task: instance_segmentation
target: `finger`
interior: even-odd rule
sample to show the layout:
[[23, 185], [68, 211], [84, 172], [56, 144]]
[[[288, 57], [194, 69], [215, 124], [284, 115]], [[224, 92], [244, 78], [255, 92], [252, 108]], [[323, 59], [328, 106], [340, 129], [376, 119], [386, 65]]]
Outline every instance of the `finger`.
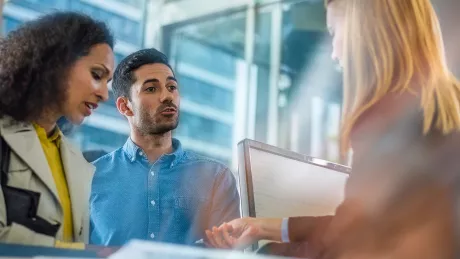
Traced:
[[219, 248], [225, 248], [225, 246], [224, 242], [222, 242], [223, 239], [221, 233], [217, 227], [213, 227], [212, 232], [214, 238], [214, 242], [215, 241]]
[[221, 249], [222, 248], [227, 249], [231, 247], [225, 243], [222, 233], [218, 228], [214, 227], [213, 230], [213, 236], [215, 237], [215, 241]]
[[218, 248], [218, 246], [214, 239], [214, 237], [211, 231], [210, 230], [206, 230], [205, 232], [208, 240], [206, 241], [213, 247]]
[[234, 245], [234, 241], [232, 237], [230, 236], [229, 231], [229, 226], [228, 224], [224, 224], [222, 234], [224, 241], [226, 242], [228, 246], [233, 247]]
[[240, 238], [238, 238], [235, 242], [234, 247], [238, 249], [242, 249], [246, 248], [255, 243], [259, 241], [257, 237], [256, 238], [256, 234], [252, 229], [247, 231], [246, 231], [242, 234]]
[[227, 229], [229, 233], [231, 233], [235, 232], [235, 227], [234, 229], [233, 225], [229, 224], [226, 224]]

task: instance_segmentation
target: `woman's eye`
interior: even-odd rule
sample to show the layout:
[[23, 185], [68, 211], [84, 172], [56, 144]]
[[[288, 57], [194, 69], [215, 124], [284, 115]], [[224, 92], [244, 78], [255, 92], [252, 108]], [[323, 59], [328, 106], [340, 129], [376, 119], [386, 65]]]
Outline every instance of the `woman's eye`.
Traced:
[[97, 72], [92, 71], [91, 73], [93, 78], [97, 81], [100, 81], [102, 79], [102, 75], [101, 77]]

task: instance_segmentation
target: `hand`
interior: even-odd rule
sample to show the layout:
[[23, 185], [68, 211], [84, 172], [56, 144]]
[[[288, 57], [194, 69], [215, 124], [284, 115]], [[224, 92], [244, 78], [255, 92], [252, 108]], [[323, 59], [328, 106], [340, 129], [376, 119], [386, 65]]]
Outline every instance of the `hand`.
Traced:
[[257, 223], [258, 219], [252, 218], [239, 218], [241, 219], [236, 219], [228, 223], [224, 223], [218, 227], [213, 227], [212, 230], [206, 230], [207, 242], [209, 246], [216, 248], [226, 249], [235, 248], [245, 248], [256, 242], [260, 239], [260, 224]]
[[213, 227], [212, 230], [206, 230], [207, 241], [207, 245], [214, 248], [231, 249], [243, 249], [263, 239], [278, 241], [281, 239], [281, 223], [282, 219], [271, 219], [249, 218], [239, 218], [241, 219], [236, 219], [228, 223], [225, 223], [218, 227]]

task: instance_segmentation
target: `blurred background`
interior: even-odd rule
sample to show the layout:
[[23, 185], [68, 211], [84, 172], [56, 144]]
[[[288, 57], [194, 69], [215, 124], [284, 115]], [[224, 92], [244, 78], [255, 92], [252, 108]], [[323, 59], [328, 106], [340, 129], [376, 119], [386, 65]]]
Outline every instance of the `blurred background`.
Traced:
[[[181, 140], [185, 148], [221, 161], [235, 169], [237, 165], [237, 143], [245, 138], [249, 138], [290, 150], [336, 162], [339, 160], [337, 137], [340, 123], [341, 105], [341, 78], [336, 66], [330, 58], [331, 46], [325, 23], [325, 13], [323, 0], [289, 0], [283, 1], [255, 0], [47, 0], [8, 0], [3, 7], [2, 33], [6, 34], [25, 21], [55, 10], [69, 10], [80, 11], [107, 22], [111, 27], [117, 40], [115, 50], [117, 62], [127, 55], [141, 48], [155, 47], [169, 56], [179, 82], [181, 97], [181, 111], [180, 124], [174, 135]], [[112, 93], [111, 98], [71, 134], [71, 138], [83, 151], [102, 150], [109, 152], [123, 145], [129, 133], [128, 123], [117, 111]]]

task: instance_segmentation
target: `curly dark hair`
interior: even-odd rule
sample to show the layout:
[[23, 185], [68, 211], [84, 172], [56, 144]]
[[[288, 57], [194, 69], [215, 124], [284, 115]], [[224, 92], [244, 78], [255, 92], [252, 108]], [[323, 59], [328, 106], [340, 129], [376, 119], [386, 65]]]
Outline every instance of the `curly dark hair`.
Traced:
[[137, 69], [144, 65], [151, 64], [163, 64], [169, 67], [174, 74], [174, 71], [170, 65], [167, 56], [161, 52], [153, 48], [143, 49], [135, 52], [123, 59], [117, 67], [114, 73], [112, 87], [116, 98], [121, 97], [126, 97], [130, 98], [130, 92], [131, 86], [136, 80], [134, 73]]
[[32, 121], [42, 115], [47, 110], [61, 109], [62, 103], [66, 101], [68, 71], [79, 58], [88, 55], [92, 46], [102, 43], [108, 44], [113, 50], [114, 38], [106, 24], [81, 13], [71, 12], [55, 12], [23, 24], [20, 28], [8, 34], [5, 38], [0, 40], [0, 117], [7, 115], [18, 121]]

